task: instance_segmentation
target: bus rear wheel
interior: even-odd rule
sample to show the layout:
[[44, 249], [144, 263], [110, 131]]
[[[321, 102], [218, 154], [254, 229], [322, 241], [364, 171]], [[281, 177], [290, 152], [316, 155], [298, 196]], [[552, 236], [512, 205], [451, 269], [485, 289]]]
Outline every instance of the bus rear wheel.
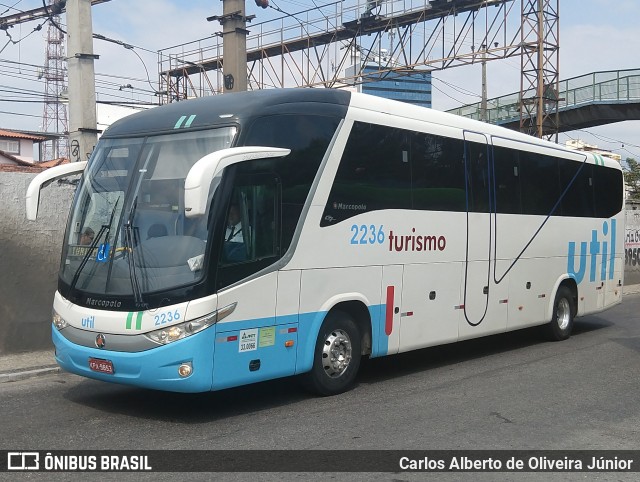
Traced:
[[329, 313], [322, 325], [316, 343], [312, 370], [306, 374], [306, 384], [311, 391], [323, 396], [335, 395], [349, 390], [354, 383], [359, 367], [361, 359], [361, 338], [359, 330], [351, 316], [344, 312], [336, 310]]
[[570, 337], [573, 326], [574, 315], [576, 311], [574, 299], [572, 291], [567, 286], [560, 286], [557, 292], [554, 305], [552, 320], [546, 325], [545, 330], [546, 337], [553, 341], [560, 341], [565, 340]]

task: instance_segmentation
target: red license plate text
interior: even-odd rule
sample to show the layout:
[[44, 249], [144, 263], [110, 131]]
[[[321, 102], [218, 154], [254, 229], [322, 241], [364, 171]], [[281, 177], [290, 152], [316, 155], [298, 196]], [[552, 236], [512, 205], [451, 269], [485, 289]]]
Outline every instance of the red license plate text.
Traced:
[[93, 358], [89, 358], [89, 368], [93, 371], [109, 374], [113, 374], [114, 370], [113, 363], [109, 360], [99, 359]]

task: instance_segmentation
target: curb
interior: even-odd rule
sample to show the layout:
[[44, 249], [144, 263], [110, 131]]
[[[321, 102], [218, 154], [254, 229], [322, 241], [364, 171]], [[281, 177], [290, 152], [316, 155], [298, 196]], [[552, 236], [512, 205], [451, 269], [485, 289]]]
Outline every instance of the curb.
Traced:
[[51, 374], [57, 373], [61, 372], [61, 368], [57, 365], [48, 366], [9, 373], [0, 373], [0, 383], [13, 382], [29, 379], [35, 377]]

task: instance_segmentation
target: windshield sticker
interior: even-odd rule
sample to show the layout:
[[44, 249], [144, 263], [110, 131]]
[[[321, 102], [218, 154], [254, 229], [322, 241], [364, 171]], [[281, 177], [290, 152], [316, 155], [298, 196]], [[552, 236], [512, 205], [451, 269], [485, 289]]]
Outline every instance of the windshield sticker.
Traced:
[[188, 259], [187, 261], [190, 271], [194, 272], [202, 269], [204, 258], [204, 254], [202, 254]]
[[[73, 246], [73, 249], [70, 250], [70, 255], [74, 257], [80, 257], [80, 258], [84, 257], [88, 253], [90, 249], [89, 247], [81, 246]], [[93, 252], [96, 252], [96, 249], [94, 248]]]
[[108, 260], [110, 244], [108, 243], [102, 243], [98, 249], [98, 251], [96, 257], [96, 261], [99, 262], [105, 262]]
[[274, 325], [273, 327], [260, 328], [259, 333], [259, 348], [262, 348], [275, 345], [275, 333], [276, 329]]
[[249, 351], [253, 351], [257, 349], [258, 329], [250, 329], [248, 330], [241, 330], [239, 338], [239, 351], [240, 353]]

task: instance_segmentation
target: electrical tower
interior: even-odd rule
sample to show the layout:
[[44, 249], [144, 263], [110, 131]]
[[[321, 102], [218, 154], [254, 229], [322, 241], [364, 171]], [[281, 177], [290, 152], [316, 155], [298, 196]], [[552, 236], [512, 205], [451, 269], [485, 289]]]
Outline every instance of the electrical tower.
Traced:
[[[559, 70], [559, 0], [358, 0], [348, 3], [338, 0], [274, 19], [252, 24], [247, 39], [248, 89], [292, 86], [339, 88], [377, 80], [384, 76], [410, 75], [417, 70], [432, 71], [502, 59], [520, 56], [521, 60], [521, 93], [518, 105], [521, 130], [537, 137], [556, 137], [558, 129], [558, 94]], [[220, 34], [158, 51], [159, 79], [162, 103], [222, 92], [223, 45]], [[380, 57], [379, 47], [385, 37], [394, 38], [389, 56], [398, 60], [398, 65], [383, 65], [377, 72], [363, 69], [373, 58]], [[353, 51], [364, 51], [359, 68], [347, 75], [345, 70], [353, 60]]]
[[56, 0], [47, 0], [51, 17], [53, 21], [49, 22], [45, 52], [45, 62], [42, 76], [45, 81], [44, 104], [42, 131], [61, 135], [52, 141], [45, 141], [42, 152], [43, 158], [41, 162], [62, 157], [68, 158], [68, 144], [67, 140], [68, 124], [66, 104], [61, 102], [61, 96], [67, 94], [66, 83], [67, 71], [65, 49], [65, 34], [53, 24], [60, 24], [60, 9]]
[[522, 40], [520, 102], [520, 131], [539, 137], [557, 141], [559, 126], [558, 105], [561, 100], [558, 95], [559, 91], [559, 0], [522, 0], [521, 30]]
[[[351, 2], [335, 1], [259, 23], [252, 23], [246, 40], [247, 78], [249, 90], [285, 86], [339, 88], [377, 80], [386, 75], [397, 76], [414, 74], [416, 70], [430, 71], [518, 56], [521, 52], [520, 22], [515, 0], [358, 0]], [[162, 103], [223, 92], [223, 34], [208, 37], [161, 50], [158, 59], [161, 99]], [[398, 60], [397, 64], [381, 66], [377, 71], [365, 70], [365, 66], [381, 55], [380, 46], [391, 42], [390, 37], [394, 39], [388, 56]], [[350, 65], [355, 49], [364, 51], [359, 67], [348, 76], [344, 72]]]

